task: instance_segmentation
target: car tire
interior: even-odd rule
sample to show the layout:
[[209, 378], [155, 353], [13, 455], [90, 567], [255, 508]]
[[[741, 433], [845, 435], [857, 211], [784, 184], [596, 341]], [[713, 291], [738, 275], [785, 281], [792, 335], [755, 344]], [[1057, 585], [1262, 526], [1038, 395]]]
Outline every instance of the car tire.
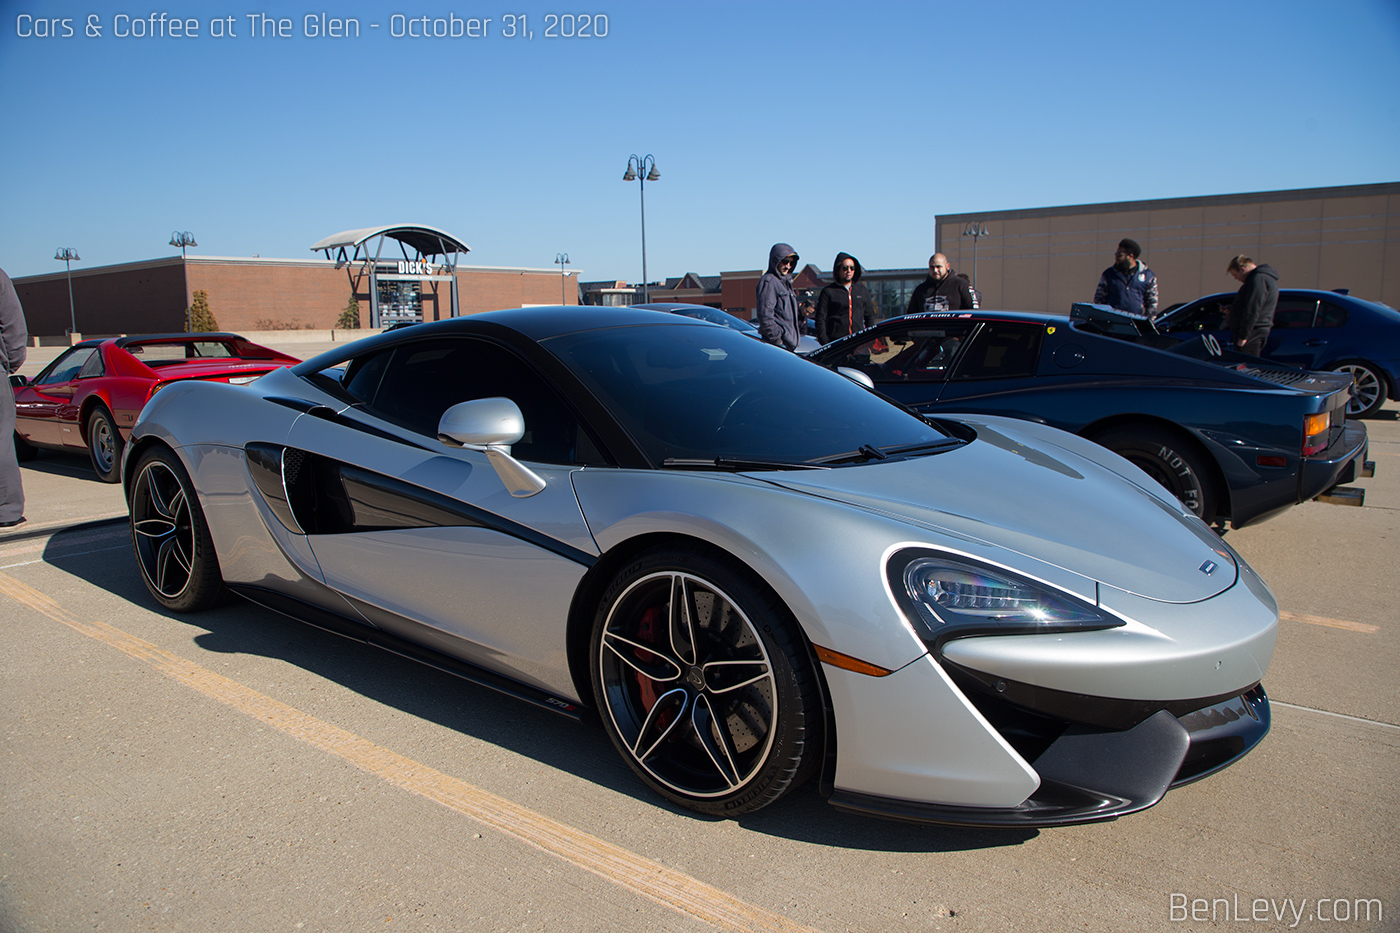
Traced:
[[226, 592], [206, 519], [185, 469], [173, 452], [163, 447], [152, 447], [141, 455], [135, 470], [130, 497], [130, 516], [133, 550], [145, 584], [155, 599], [168, 609], [179, 612], [201, 611], [219, 603]]
[[1094, 436], [1093, 440], [1123, 457], [1141, 469], [1180, 500], [1188, 509], [1209, 524], [1215, 520], [1218, 501], [1216, 485], [1207, 459], [1189, 439], [1174, 431], [1152, 425], [1112, 427]]
[[14, 435], [14, 444], [17, 462], [27, 462], [35, 459], [38, 455], [38, 449], [29, 443], [16, 432]]
[[105, 483], [117, 483], [120, 478], [121, 455], [124, 442], [108, 410], [104, 407], [98, 405], [92, 412], [88, 419], [86, 430], [87, 446], [93, 468], [100, 480]]
[[600, 602], [591, 636], [590, 665], [595, 699], [604, 727], [618, 751], [644, 783], [672, 802], [709, 815], [738, 816], [767, 806], [806, 778], [816, 764], [822, 729], [819, 687], [806, 644], [786, 608], [739, 563], [698, 549], [670, 548], [650, 551], [633, 560], [616, 575]]
[[1370, 364], [1358, 361], [1351, 361], [1334, 365], [1332, 371], [1351, 375], [1355, 383], [1353, 397], [1349, 400], [1346, 413], [1348, 418], [1362, 418], [1371, 416], [1380, 409], [1387, 399], [1387, 384], [1383, 375]]

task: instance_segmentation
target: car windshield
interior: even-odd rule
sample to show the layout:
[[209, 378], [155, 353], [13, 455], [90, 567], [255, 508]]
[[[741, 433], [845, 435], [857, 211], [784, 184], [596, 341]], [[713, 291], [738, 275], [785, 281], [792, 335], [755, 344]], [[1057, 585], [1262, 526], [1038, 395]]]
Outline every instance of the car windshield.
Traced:
[[674, 309], [674, 313], [726, 326], [742, 333], [751, 334], [757, 333], [757, 328], [750, 323], [720, 310], [703, 307], [694, 307], [696, 308]]
[[[678, 461], [740, 461], [757, 466], [833, 462], [867, 451], [931, 450], [949, 436], [913, 414], [886, 401], [837, 374], [780, 349], [753, 340], [733, 331], [698, 325], [614, 327], [551, 338], [541, 343], [568, 365], [621, 422], [657, 466]], [[866, 453], [853, 460], [881, 459], [876, 453]]]

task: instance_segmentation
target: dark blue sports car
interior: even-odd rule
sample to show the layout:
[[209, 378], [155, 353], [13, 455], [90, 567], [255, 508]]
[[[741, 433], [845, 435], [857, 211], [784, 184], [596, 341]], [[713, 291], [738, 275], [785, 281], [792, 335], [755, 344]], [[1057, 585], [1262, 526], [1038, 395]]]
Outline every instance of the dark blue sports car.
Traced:
[[1006, 415], [1047, 424], [1096, 441], [1139, 466], [1208, 522], [1227, 520], [1238, 528], [1315, 497], [1360, 505], [1363, 490], [1333, 488], [1370, 473], [1365, 425], [1346, 419], [1352, 379], [1345, 375], [1309, 372], [1237, 354], [1205, 335], [1186, 340], [1158, 334], [1108, 310], [1087, 306], [1088, 320], [1040, 313], [987, 311], [928, 313], [898, 317], [828, 345], [810, 357], [825, 366], [858, 369], [881, 392], [925, 414], [961, 412]]
[[[1281, 289], [1270, 336], [1261, 357], [1310, 369], [1347, 373], [1353, 376], [1357, 387], [1347, 413], [1352, 417], [1366, 417], [1376, 412], [1388, 398], [1400, 398], [1400, 313], [1388, 306], [1331, 291], [1300, 289]], [[1223, 343], [1228, 343], [1226, 314], [1236, 293], [1209, 295], [1164, 313], [1155, 323], [1160, 331], [1182, 335], [1210, 333]]]

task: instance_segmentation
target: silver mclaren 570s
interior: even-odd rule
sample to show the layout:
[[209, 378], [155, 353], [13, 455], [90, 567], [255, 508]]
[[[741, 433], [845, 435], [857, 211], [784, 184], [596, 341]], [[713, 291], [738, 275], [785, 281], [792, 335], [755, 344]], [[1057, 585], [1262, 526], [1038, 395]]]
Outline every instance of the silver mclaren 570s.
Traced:
[[1169, 789], [1212, 773], [1244, 756], [1269, 730], [1269, 705], [1261, 684], [1276, 641], [1278, 605], [1263, 580], [1216, 535], [1149, 476], [1099, 445], [1045, 426], [988, 415], [923, 419], [839, 374], [720, 326], [643, 309], [556, 307], [481, 313], [368, 338], [241, 386], [182, 381], [152, 397], [131, 435], [122, 466], [137, 562], [152, 596], [173, 611], [200, 611], [232, 592], [281, 613], [415, 659], [571, 717], [598, 722], [639, 779], [668, 800], [707, 814], [740, 815], [762, 808], [810, 777], [834, 806], [907, 820], [982, 826], [1056, 825], [1109, 819], [1154, 805]]

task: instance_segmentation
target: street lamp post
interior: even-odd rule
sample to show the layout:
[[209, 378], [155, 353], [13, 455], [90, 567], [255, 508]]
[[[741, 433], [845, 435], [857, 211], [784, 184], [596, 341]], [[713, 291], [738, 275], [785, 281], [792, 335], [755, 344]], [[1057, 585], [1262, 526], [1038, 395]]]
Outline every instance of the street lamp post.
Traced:
[[70, 297], [70, 335], [78, 333], [76, 325], [75, 307], [71, 282], [71, 261], [80, 261], [80, 257], [74, 248], [64, 247], [56, 250], [54, 259], [66, 262], [68, 289]]
[[972, 285], [975, 289], [977, 282], [977, 276], [976, 272], [977, 262], [977, 245], [981, 237], [986, 236], [990, 234], [985, 224], [977, 223], [969, 223], [961, 236], [970, 236], [974, 238], [974, 260], [972, 281]]
[[646, 263], [644, 185], [646, 180], [655, 181], [660, 177], [654, 158], [650, 153], [642, 158], [634, 154], [630, 156], [626, 171], [623, 177], [624, 181], [638, 180], [640, 188], [641, 208], [642, 275], [643, 303], [649, 303], [649, 293]]
[[561, 304], [567, 304], [566, 289], [566, 281], [567, 275], [564, 266], [571, 263], [567, 253], [557, 253], [555, 263], [560, 265], [561, 273]]
[[[186, 248], [190, 246], [198, 246], [192, 234], [188, 231], [173, 231], [169, 245], [181, 248], [182, 254], [182, 260], [186, 259]], [[190, 331], [192, 312], [192, 306], [187, 309], [186, 332]]]

